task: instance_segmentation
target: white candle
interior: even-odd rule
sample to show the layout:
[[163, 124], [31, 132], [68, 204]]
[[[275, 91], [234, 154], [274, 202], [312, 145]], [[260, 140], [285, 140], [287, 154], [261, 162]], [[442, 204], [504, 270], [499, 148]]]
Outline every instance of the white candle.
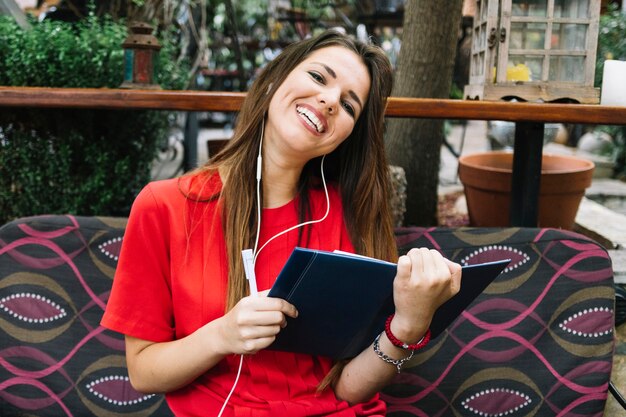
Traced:
[[626, 61], [612, 60], [606, 60], [604, 63], [604, 67], [601, 94], [601, 105], [626, 106]]

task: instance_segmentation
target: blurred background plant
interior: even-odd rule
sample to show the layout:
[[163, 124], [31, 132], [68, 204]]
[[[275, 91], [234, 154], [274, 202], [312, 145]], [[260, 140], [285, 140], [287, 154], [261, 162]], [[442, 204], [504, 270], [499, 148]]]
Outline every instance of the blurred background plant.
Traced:
[[608, 4], [606, 13], [600, 15], [600, 21], [595, 78], [595, 85], [599, 87], [601, 84], [604, 65], [604, 60], [626, 60], [626, 26], [626, 12], [620, 10], [616, 4]]
[[99, 17], [107, 16], [114, 21], [128, 21], [139, 20], [153, 25], [159, 33], [170, 32], [172, 43], [178, 55], [177, 60], [187, 59], [190, 64], [187, 88], [222, 91], [226, 90], [245, 91], [258, 70], [277, 55], [285, 46], [294, 41], [314, 34], [329, 27], [342, 27], [355, 34], [358, 19], [371, 12], [379, 2], [372, 0], [134, 0], [39, 0], [36, 7], [28, 10], [39, 20], [59, 20], [70, 22], [84, 20], [91, 13]]
[[[595, 79], [595, 86], [600, 87], [602, 83], [602, 78], [605, 60], [626, 60], [626, 12], [618, 8], [616, 4], [609, 4], [605, 13], [601, 15], [598, 42]], [[596, 129], [598, 134], [606, 133], [613, 138], [613, 148], [612, 150], [615, 161], [614, 177], [626, 181], [626, 126], [601, 126]]]
[[[127, 213], [136, 194], [150, 178], [151, 165], [172, 121], [172, 116], [166, 112], [75, 109], [43, 109], [11, 107], [0, 111], [0, 223], [22, 216], [50, 213], [71, 213], [83, 215], [122, 215]], [[84, 18], [74, 22], [46, 19], [40, 20], [30, 19], [29, 29], [21, 29], [12, 18], [0, 16], [0, 85], [17, 86], [115, 88], [122, 84], [124, 71], [122, 43], [128, 33], [123, 19], [116, 21], [110, 16], [97, 17], [93, 7]], [[164, 89], [181, 89], [186, 85], [189, 72], [185, 59], [178, 59], [172, 31], [164, 30], [158, 34], [162, 47], [156, 65], [156, 79]]]

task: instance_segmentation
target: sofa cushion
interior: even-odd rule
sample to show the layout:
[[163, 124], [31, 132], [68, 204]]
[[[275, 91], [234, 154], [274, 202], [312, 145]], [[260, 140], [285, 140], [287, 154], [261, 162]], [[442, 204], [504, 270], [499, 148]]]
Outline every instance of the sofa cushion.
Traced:
[[[612, 363], [614, 295], [611, 262], [605, 250], [593, 241], [575, 233], [549, 229], [400, 228], [395, 231], [401, 254], [420, 245], [437, 249], [455, 261], [469, 264], [510, 257], [513, 263], [448, 330], [423, 349], [384, 392], [382, 397], [389, 403], [389, 416], [431, 416], [602, 415]], [[0, 227], [0, 415], [74, 416], [93, 415], [171, 416], [162, 395], [142, 395], [130, 387], [125, 366], [123, 336], [98, 326], [111, 286], [126, 219], [66, 216], [22, 218]]]
[[137, 392], [130, 386], [125, 365], [123, 336], [105, 329], [99, 325], [110, 290], [125, 225], [126, 219], [64, 216], [39, 216], [12, 221], [0, 228], [0, 371], [0, 415], [7, 416], [28, 412], [40, 416], [85, 415], [106, 416], [117, 414], [151, 415], [171, 415], [161, 395], [145, 395]]
[[611, 261], [603, 247], [582, 235], [562, 230], [508, 228], [504, 229], [470, 228], [460, 229], [424, 228], [397, 229], [397, 238], [402, 254], [414, 247], [424, 246], [438, 249], [447, 257], [462, 264], [469, 264], [511, 257], [511, 264], [443, 335], [430, 342], [427, 348], [420, 352], [385, 391], [384, 398], [389, 405], [389, 416], [472, 416], [562, 415], [595, 416], [603, 415], [611, 369], [614, 344], [614, 293]]

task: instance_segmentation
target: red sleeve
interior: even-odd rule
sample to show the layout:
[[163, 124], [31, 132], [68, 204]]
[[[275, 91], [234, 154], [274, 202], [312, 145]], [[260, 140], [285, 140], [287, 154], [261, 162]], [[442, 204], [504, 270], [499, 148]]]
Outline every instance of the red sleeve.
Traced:
[[125, 232], [120, 256], [110, 296], [101, 324], [109, 329], [135, 337], [156, 342], [170, 341], [174, 339], [173, 313], [169, 261], [169, 231], [167, 210], [160, 206], [155, 197], [149, 184], [140, 193], [133, 204]]

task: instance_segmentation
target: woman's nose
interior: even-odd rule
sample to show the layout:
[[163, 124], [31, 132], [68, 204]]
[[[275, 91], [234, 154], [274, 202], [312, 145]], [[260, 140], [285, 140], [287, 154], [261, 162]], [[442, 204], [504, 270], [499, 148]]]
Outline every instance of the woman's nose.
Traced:
[[337, 107], [339, 102], [339, 98], [333, 93], [327, 93], [320, 97], [320, 102], [323, 106], [324, 110], [328, 112], [328, 114], [335, 114], [337, 111]]

